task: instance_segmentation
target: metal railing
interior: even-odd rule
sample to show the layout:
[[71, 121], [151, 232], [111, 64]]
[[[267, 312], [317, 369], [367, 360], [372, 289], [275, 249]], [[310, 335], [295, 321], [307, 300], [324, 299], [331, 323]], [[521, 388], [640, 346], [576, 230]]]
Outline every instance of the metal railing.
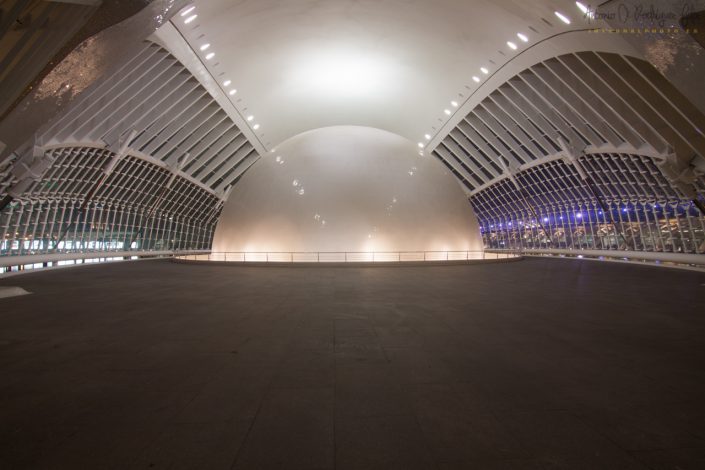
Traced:
[[25, 272], [32, 272], [40, 269], [109, 262], [156, 258], [170, 258], [178, 255], [208, 253], [204, 250], [182, 251], [164, 250], [144, 251], [133, 250], [129, 251], [105, 251], [101, 252], [93, 251], [78, 253], [55, 253], [0, 257], [0, 276]]
[[671, 267], [691, 268], [705, 270], [705, 255], [701, 254], [683, 253], [657, 252], [625, 250], [601, 250], [579, 249], [541, 249], [525, 248], [519, 250], [515, 249], [507, 250], [489, 250], [487, 254], [512, 254], [517, 256], [552, 257], [563, 257], [594, 260], [627, 262], [639, 264], [650, 264]]
[[400, 251], [396, 252], [214, 252], [206, 254], [194, 254], [174, 256], [178, 259], [197, 261], [272, 263], [386, 263], [421, 262], [434, 262], [507, 259], [519, 257], [513, 253], [489, 253], [482, 251]]

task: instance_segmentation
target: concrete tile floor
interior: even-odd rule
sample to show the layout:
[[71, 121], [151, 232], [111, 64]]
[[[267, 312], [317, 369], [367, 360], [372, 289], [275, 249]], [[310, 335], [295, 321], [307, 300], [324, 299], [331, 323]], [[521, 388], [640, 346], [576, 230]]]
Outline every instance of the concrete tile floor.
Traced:
[[531, 259], [515, 263], [474, 266], [376, 268], [246, 268], [176, 264], [166, 261], [123, 263], [39, 273], [2, 280], [0, 286], [19, 285], [34, 294], [0, 300], [0, 468], [5, 469], [271, 469], [703, 469], [705, 460], [705, 275], [692, 272], [583, 261]]

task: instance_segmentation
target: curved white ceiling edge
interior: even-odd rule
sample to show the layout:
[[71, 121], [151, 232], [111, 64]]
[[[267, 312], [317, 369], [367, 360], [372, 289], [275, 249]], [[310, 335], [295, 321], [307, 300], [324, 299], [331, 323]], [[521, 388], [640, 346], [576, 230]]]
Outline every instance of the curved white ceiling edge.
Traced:
[[180, 33], [171, 22], [166, 22], [150, 36], [149, 40], [163, 47], [185, 66], [190, 73], [194, 76], [221, 107], [255, 148], [260, 155], [266, 154], [266, 148], [251, 129], [246, 120], [239, 112], [224, 92], [217, 81], [207, 69]]
[[[434, 135], [453, 110], [451, 101], [461, 101], [485, 79], [481, 66], [493, 71], [531, 45], [556, 33], [601, 25], [585, 21], [575, 2], [563, 0], [537, 0], [529, 2], [513, 0], [386, 0], [269, 0], [193, 0], [193, 8], [185, 17], [175, 16], [172, 20], [185, 39], [218, 80], [232, 80], [232, 86], [238, 89], [236, 107], [262, 126], [255, 132], [267, 149], [306, 130], [335, 125], [359, 125], [384, 129], [417, 142], [425, 141], [424, 134]], [[574, 21], [565, 25], [553, 14], [560, 10]], [[507, 42], [515, 43], [512, 51]]]
[[565, 54], [586, 51], [594, 51], [621, 54], [643, 59], [643, 55], [628, 43], [617, 35], [590, 32], [585, 30], [578, 31], [567, 31], [546, 39], [526, 49], [489, 76], [487, 80], [459, 106], [458, 111], [451, 116], [443, 125], [438, 132], [427, 144], [425, 148], [430, 151], [436, 147], [478, 104], [499, 87], [517, 74], [528, 68], [551, 58]]

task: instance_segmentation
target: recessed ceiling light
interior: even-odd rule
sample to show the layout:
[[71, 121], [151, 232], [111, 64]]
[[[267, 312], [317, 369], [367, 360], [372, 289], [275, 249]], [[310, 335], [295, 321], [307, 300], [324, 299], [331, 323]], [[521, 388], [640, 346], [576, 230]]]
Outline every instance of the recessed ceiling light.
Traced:
[[430, 140], [431, 139], [431, 135], [427, 134], [424, 135], [424, 136], [426, 140]]
[[522, 41], [524, 42], [528, 42], [528, 37], [522, 33], [517, 33], [517, 37]]
[[193, 15], [184, 20], [185, 25], [190, 23], [197, 18], [197, 15]]
[[205, 57], [208, 60], [212, 59], [215, 55], [215, 53], [213, 52], [208, 53]]
[[260, 125], [258, 124], [254, 124], [253, 127], [254, 131], [255, 130], [259, 129]]
[[195, 6], [190, 6], [192, 7], [189, 7], [180, 13], [180, 16], [185, 16], [191, 12], [195, 9]]
[[233, 82], [231, 80], [227, 80], [223, 82], [223, 86], [227, 87], [228, 86]]
[[483, 74], [488, 74], [489, 72], [487, 68], [483, 67], [480, 68], [480, 69]]
[[425, 145], [421, 142], [420, 142], [417, 144], [419, 148], [423, 148], [424, 146]]
[[250, 115], [246, 118], [248, 122], [249, 121], [252, 121], [254, 118], [254, 116]]
[[444, 112], [447, 115], [451, 115], [451, 111], [449, 109], [445, 109]]
[[458, 103], [455, 101], [451, 101], [450, 104], [454, 107], [458, 107]]
[[554, 11], [555, 15], [563, 22], [566, 24], [570, 24], [571, 22], [569, 18], [561, 13], [557, 11]]
[[473, 75], [472, 80], [477, 83], [478, 82], [480, 82], [480, 78], [476, 76], [474, 76]]
[[210, 45], [211, 44], [207, 43], [200, 46], [200, 50], [203, 51], [204, 51], [210, 47]]
[[579, 9], [585, 14], [589, 13], [588, 12], [588, 8], [585, 5], [578, 1], [576, 1], [576, 4]]
[[515, 50], [517, 49], [517, 45], [514, 43], [510, 41], [508, 41], [507, 44], [511, 49]]
[[229, 95], [231, 95], [231, 96], [237, 93], [237, 90], [235, 89], [233, 89], [229, 91]]

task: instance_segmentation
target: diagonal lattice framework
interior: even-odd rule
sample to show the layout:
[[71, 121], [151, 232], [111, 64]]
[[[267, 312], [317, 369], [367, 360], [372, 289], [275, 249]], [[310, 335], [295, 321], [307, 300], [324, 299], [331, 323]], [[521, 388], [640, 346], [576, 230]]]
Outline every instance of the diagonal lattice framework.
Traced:
[[705, 180], [700, 169], [705, 151], [705, 117], [646, 62], [629, 57], [599, 52], [581, 52], [552, 58], [524, 70], [499, 87], [473, 109], [432, 152], [463, 183], [480, 220], [486, 247], [504, 249], [534, 248], [603, 249], [705, 253], [705, 222], [699, 209], [705, 196]]
[[36, 135], [34, 141], [17, 150], [0, 165], [0, 198], [4, 202], [0, 218], [0, 255], [21, 255], [71, 251], [209, 249], [219, 213], [230, 188], [260, 155], [238, 127], [186, 68], [164, 49], [154, 43], [145, 43], [143, 49], [111, 76], [99, 82], [65, 113]]

